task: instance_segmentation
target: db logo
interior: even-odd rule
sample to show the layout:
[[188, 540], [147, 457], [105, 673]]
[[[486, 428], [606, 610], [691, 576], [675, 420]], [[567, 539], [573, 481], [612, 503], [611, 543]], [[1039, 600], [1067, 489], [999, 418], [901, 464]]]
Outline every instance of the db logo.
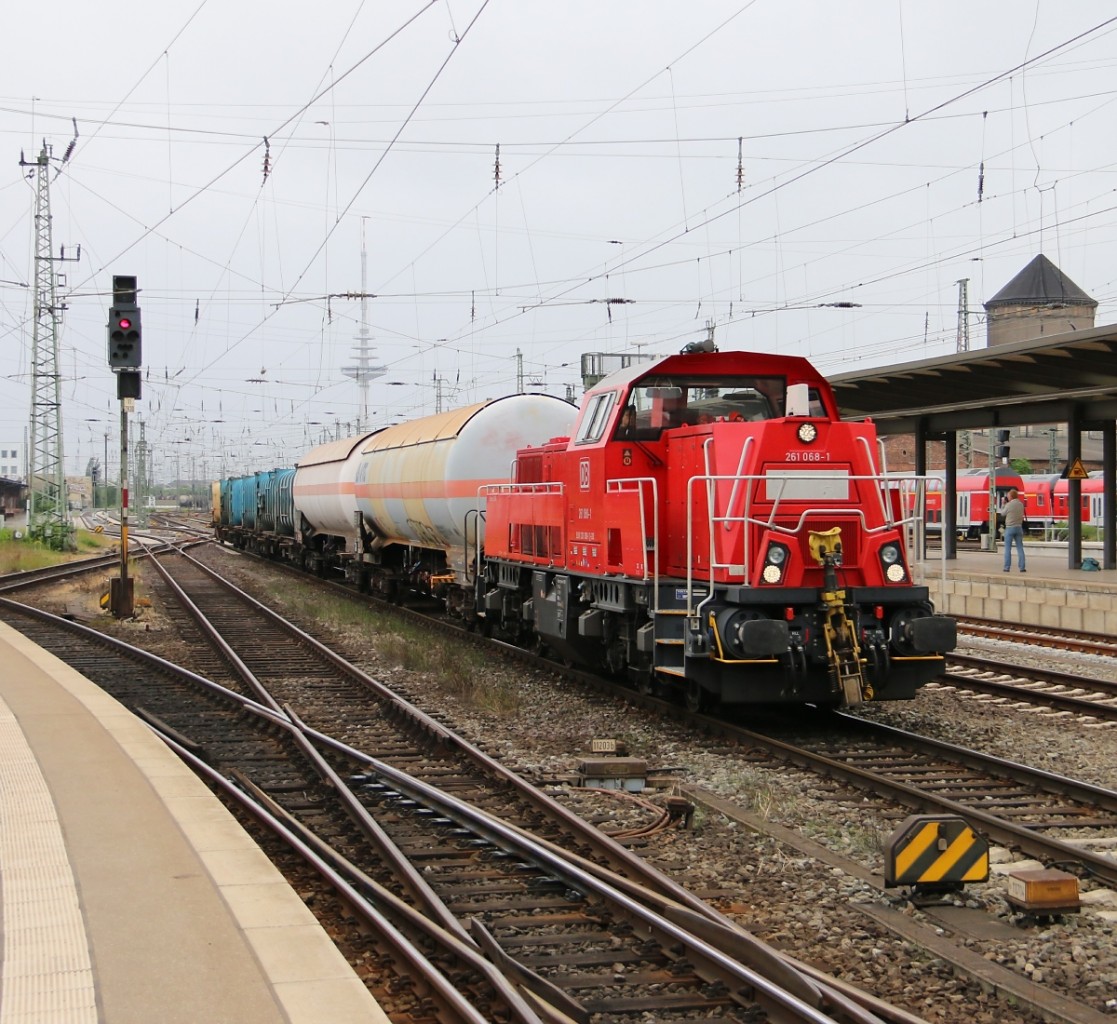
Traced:
[[584, 491], [590, 489], [590, 461], [587, 459], [582, 459], [579, 465], [579, 479], [580, 489]]

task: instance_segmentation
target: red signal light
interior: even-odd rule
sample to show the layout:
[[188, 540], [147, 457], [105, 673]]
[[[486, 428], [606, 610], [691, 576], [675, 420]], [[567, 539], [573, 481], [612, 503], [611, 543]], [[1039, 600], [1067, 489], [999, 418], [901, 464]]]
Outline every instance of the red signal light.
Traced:
[[118, 326], [122, 329], [127, 330], [133, 325], [130, 319], [126, 317], [121, 317], [118, 322]]

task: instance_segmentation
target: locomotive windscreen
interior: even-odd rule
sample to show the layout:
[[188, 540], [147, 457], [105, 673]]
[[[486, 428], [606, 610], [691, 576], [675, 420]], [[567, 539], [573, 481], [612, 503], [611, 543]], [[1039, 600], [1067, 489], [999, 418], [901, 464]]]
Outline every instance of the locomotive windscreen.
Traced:
[[639, 423], [662, 425], [666, 421], [659, 411], [665, 410], [674, 424], [708, 422], [720, 419], [763, 420], [783, 416], [787, 380], [782, 377], [739, 376], [714, 378], [703, 376], [683, 377], [674, 375], [644, 378], [633, 391], [632, 397]]

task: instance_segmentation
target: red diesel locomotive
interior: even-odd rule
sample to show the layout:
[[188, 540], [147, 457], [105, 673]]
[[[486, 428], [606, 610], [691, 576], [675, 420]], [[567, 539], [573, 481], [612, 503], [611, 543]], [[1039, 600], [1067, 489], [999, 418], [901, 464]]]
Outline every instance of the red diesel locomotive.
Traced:
[[912, 583], [902, 509], [918, 505], [886, 471], [872, 422], [841, 421], [828, 383], [804, 358], [707, 350], [700, 344], [655, 362], [639, 364], [605, 378], [585, 395], [571, 437], [519, 450], [510, 483], [485, 486], [484, 539], [477, 552], [476, 613], [488, 629], [521, 642], [532, 636], [564, 658], [626, 673], [640, 689], [677, 692], [691, 709], [723, 704], [800, 702], [849, 707], [871, 699], [905, 699], [944, 669], [944, 653], [955, 647], [955, 620], [934, 613], [926, 587]]

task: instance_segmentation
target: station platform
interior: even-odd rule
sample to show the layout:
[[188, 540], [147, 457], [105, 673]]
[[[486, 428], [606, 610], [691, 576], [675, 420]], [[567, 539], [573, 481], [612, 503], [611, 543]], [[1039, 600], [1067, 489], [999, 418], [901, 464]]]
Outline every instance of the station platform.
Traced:
[[[1117, 635], [1117, 570], [1087, 571], [1069, 566], [1066, 545], [1025, 543], [1025, 574], [1018, 571], [1015, 550], [1010, 573], [1003, 572], [1004, 552], [1000, 542], [994, 551], [959, 551], [956, 559], [945, 560], [932, 549], [927, 558], [917, 561], [912, 567], [914, 578], [928, 586], [937, 611], [953, 615], [977, 617], [1060, 629], [1079, 630]], [[1101, 550], [1084, 550], [1083, 555], [1101, 560]]]
[[0, 1024], [191, 1024], [232, 1021], [238, 1024], [387, 1023], [387, 1017], [302, 901], [216, 797], [144, 724], [87, 679], [0, 622]]

